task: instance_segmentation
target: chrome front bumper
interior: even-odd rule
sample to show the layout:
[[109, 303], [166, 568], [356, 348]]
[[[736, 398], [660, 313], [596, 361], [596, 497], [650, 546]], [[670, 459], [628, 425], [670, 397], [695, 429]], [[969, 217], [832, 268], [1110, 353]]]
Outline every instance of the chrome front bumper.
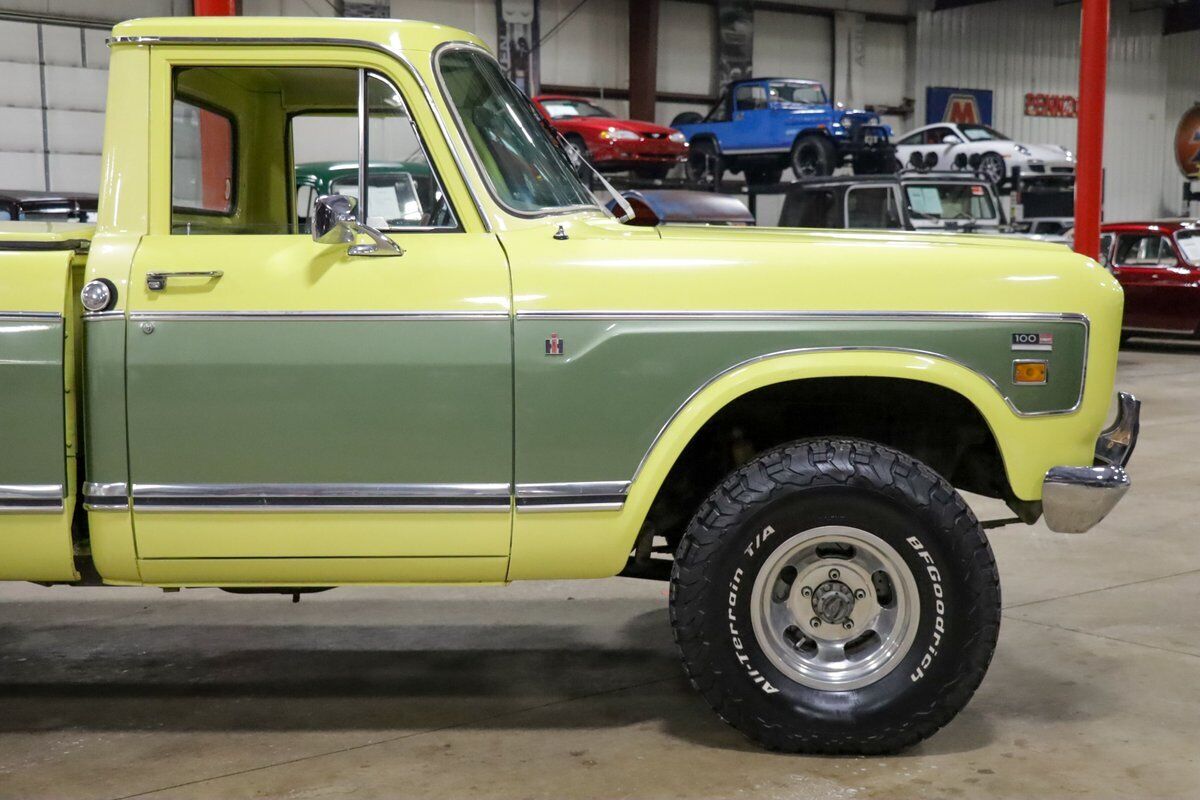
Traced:
[[1091, 467], [1060, 466], [1051, 468], [1044, 477], [1042, 505], [1045, 521], [1051, 530], [1063, 533], [1084, 533], [1102, 520], [1128, 491], [1131, 482], [1124, 468], [1132, 455], [1139, 432], [1140, 402], [1132, 395], [1121, 391], [1118, 398], [1118, 408], [1115, 422], [1102, 432], [1096, 443], [1096, 465]]

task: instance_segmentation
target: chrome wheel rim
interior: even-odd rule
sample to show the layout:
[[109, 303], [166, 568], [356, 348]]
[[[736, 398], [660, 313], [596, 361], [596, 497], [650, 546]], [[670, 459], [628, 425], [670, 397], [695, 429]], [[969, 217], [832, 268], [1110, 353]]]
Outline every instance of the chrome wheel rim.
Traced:
[[892, 672], [909, 651], [918, 629], [920, 605], [915, 577], [897, 551], [884, 540], [862, 529], [844, 526], [822, 526], [792, 536], [771, 554], [756, 577], [751, 599], [751, 617], [756, 640], [772, 663], [789, 678], [809, 688], [832, 691], [856, 689], [872, 684]]
[[981, 164], [981, 170], [986, 178], [993, 184], [997, 184], [1004, 178], [1004, 164], [1003, 159], [997, 156], [985, 156]]

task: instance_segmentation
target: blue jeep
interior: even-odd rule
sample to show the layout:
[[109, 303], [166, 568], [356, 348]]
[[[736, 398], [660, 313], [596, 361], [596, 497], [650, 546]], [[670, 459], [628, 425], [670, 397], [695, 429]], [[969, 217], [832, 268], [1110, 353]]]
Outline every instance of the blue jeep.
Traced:
[[891, 127], [881, 124], [878, 114], [865, 111], [850, 111], [833, 105], [820, 82], [785, 78], [756, 78], [733, 82], [705, 117], [693, 111], [678, 115], [670, 125], [687, 135], [691, 147], [686, 169], [691, 182], [710, 185], [718, 182], [725, 171], [744, 172], [747, 184], [778, 184], [784, 168], [790, 165], [797, 178], [831, 175], [833, 170], [849, 161], [856, 174], [889, 173], [897, 171], [894, 146], [890, 143]]

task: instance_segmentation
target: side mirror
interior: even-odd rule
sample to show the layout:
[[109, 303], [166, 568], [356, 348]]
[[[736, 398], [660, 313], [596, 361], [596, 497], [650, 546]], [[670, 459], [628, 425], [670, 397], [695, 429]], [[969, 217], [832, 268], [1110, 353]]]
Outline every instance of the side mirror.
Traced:
[[[310, 222], [312, 239], [319, 244], [349, 244], [348, 254], [352, 256], [400, 256], [404, 254], [404, 250], [376, 229], [358, 222], [355, 216], [356, 200], [350, 197], [335, 194], [317, 197]], [[354, 244], [360, 234], [372, 239], [372, 243]]]
[[958, 141], [956, 137], [952, 135], [946, 135], [941, 140], [943, 144], [956, 144]]

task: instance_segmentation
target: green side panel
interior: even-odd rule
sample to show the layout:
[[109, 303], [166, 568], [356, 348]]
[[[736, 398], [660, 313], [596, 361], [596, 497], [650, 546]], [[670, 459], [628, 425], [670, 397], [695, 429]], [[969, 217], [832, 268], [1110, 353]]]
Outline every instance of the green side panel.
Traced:
[[[1082, 323], [1061, 322], [801, 320], [776, 321], [567, 319], [517, 319], [515, 337], [517, 401], [517, 482], [629, 480], [662, 427], [696, 390], [728, 368], [761, 355], [805, 348], [850, 347], [902, 348], [943, 355], [991, 378], [1023, 413], [1072, 409], [1081, 394], [1087, 333]], [[1044, 386], [1012, 386], [1013, 359], [1048, 359], [1050, 381]], [[1053, 333], [1053, 352], [1012, 351], [1012, 333]], [[546, 356], [546, 340], [555, 332], [563, 341], [563, 356]]]
[[149, 335], [137, 320], [129, 325], [127, 350], [130, 474], [133, 483], [508, 483], [512, 475], [512, 386], [510, 321], [502, 320], [210, 320], [156, 319]]
[[100, 483], [125, 483], [128, 479], [128, 465], [126, 436], [125, 359], [125, 319], [119, 317], [84, 320], [84, 417], [86, 474], [89, 481]]
[[64, 335], [62, 319], [36, 318], [6, 318], [0, 315], [0, 485], [65, 484], [65, 474]]

